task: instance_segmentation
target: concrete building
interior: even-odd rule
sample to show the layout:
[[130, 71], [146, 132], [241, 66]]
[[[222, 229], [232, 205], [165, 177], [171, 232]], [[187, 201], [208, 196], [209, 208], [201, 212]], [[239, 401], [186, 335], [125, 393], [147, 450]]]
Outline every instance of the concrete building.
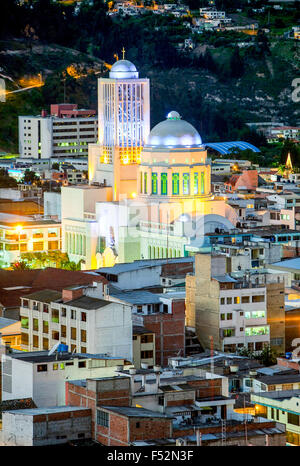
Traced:
[[286, 440], [288, 444], [300, 446], [300, 412], [299, 408], [300, 390], [284, 390], [267, 392], [255, 393], [251, 393], [251, 400], [255, 405], [255, 410], [257, 414], [271, 420], [275, 420], [285, 425], [286, 427]]
[[261, 351], [265, 345], [270, 345], [278, 353], [283, 353], [285, 349], [284, 289], [284, 280], [282, 276], [264, 272], [254, 274], [241, 272], [233, 273], [228, 273], [230, 266], [229, 258], [222, 256], [212, 256], [205, 254], [196, 254], [195, 259], [195, 276], [187, 275], [186, 284], [186, 325], [195, 329], [198, 339], [204, 348], [210, 348], [212, 336], [215, 349], [234, 352], [239, 348], [246, 346], [251, 351]]
[[50, 407], [30, 409], [22, 409], [9, 411], [5, 411], [2, 415], [2, 440], [0, 443], [3, 446], [45, 446], [65, 444], [72, 440], [87, 439], [91, 439], [91, 410], [86, 408], [61, 406], [59, 407]]
[[101, 352], [117, 358], [121, 356], [132, 361], [132, 315], [130, 306], [107, 300], [103, 291], [103, 284], [94, 284], [90, 287], [75, 286], [64, 289], [60, 292], [45, 289], [45, 290], [23, 296], [20, 311], [22, 338], [22, 348], [27, 351], [48, 350], [55, 344], [59, 342], [67, 345], [72, 352], [96, 354]]
[[147, 364], [148, 367], [152, 368], [155, 364], [155, 358], [156, 354], [155, 349], [155, 332], [148, 330], [142, 326], [133, 326], [133, 366], [140, 369], [142, 365]]
[[47, 159], [53, 157], [67, 157], [88, 156], [88, 144], [97, 142], [98, 123], [95, 110], [78, 109], [76, 104], [56, 104], [51, 106], [51, 111], [49, 117], [44, 110], [40, 116], [19, 116], [19, 152], [22, 157], [26, 158]]
[[52, 219], [41, 216], [34, 217], [9, 214], [5, 213], [0, 213], [0, 266], [7, 267], [22, 257], [22, 253], [31, 252], [46, 252], [50, 251], [61, 250], [61, 223]]
[[82, 379], [93, 377], [111, 377], [115, 372], [118, 365], [123, 365], [127, 362], [124, 357], [115, 358], [99, 354], [73, 354], [69, 352], [55, 353], [49, 355], [47, 351], [36, 351], [32, 352], [21, 352], [10, 354], [2, 355], [2, 401], [27, 398], [32, 398], [37, 407], [61, 406], [67, 402], [66, 398], [65, 381], [70, 380]]

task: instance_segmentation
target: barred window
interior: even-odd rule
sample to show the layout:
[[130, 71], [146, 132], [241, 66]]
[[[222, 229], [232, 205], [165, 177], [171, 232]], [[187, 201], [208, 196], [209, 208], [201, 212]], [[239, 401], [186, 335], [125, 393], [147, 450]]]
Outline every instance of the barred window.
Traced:
[[106, 412], [98, 410], [97, 413], [97, 424], [105, 427], [109, 427], [109, 414]]

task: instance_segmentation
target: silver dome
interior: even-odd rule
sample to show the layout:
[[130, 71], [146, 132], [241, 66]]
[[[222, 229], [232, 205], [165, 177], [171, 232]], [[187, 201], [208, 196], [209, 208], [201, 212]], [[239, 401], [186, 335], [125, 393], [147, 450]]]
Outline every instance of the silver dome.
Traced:
[[131, 62], [127, 60], [118, 60], [113, 64], [111, 69], [109, 73], [109, 77], [113, 79], [129, 79], [138, 78], [138, 72], [134, 64]]
[[191, 124], [186, 121], [181, 119], [180, 115], [176, 112], [172, 110], [168, 115], [166, 120], [156, 125], [151, 131], [148, 137], [145, 147], [162, 148], [170, 147], [171, 148], [177, 148], [198, 147], [202, 145], [202, 140], [200, 135], [196, 129]]

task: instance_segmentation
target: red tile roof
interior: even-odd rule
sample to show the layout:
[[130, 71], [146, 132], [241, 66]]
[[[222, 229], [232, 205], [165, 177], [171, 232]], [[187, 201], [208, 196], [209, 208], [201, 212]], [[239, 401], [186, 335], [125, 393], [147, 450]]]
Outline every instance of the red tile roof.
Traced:
[[[19, 271], [14, 271], [0, 270], [0, 306], [7, 307], [16, 307], [20, 305], [20, 297], [25, 295], [31, 293], [45, 289], [50, 289], [60, 291], [64, 288], [75, 285], [89, 285], [94, 282], [101, 282], [108, 285], [108, 281], [100, 275], [92, 274], [81, 271], [71, 271], [48, 267], [50, 268]], [[23, 287], [16, 289], [8, 290], [4, 288], [13, 288], [15, 287]]]

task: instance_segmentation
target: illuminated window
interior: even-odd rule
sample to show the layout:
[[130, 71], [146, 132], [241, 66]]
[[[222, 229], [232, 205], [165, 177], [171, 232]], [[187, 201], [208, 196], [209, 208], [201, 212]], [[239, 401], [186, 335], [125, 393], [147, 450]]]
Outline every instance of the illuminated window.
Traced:
[[194, 194], [198, 194], [199, 184], [199, 175], [198, 173], [194, 173]]
[[234, 297], [234, 304], [240, 304], [240, 297]]
[[157, 173], [152, 173], [152, 194], [157, 194]]
[[203, 171], [201, 174], [201, 194], [204, 194], [204, 189], [205, 179], [205, 175]]
[[140, 176], [140, 192], [143, 193], [143, 174], [141, 171]]
[[147, 173], [144, 173], [144, 193], [147, 194]]
[[185, 173], [183, 175], [183, 194], [188, 195], [190, 190], [190, 178], [189, 174]]
[[168, 177], [167, 173], [161, 173], [161, 195], [167, 195], [167, 187]]
[[172, 176], [172, 194], [174, 195], [178, 195], [179, 193], [179, 174], [177, 173], [173, 173]]
[[264, 318], [265, 316], [265, 311], [253, 311], [252, 314], [252, 318]]
[[250, 319], [251, 317], [251, 312], [245, 312], [245, 317], [246, 319]]
[[245, 330], [246, 337], [247, 336], [264, 335], [268, 335], [269, 333], [269, 327], [267, 326], [259, 326], [255, 327], [247, 327]]
[[25, 317], [21, 316], [21, 327], [27, 329], [29, 328], [29, 321], [28, 317]]

